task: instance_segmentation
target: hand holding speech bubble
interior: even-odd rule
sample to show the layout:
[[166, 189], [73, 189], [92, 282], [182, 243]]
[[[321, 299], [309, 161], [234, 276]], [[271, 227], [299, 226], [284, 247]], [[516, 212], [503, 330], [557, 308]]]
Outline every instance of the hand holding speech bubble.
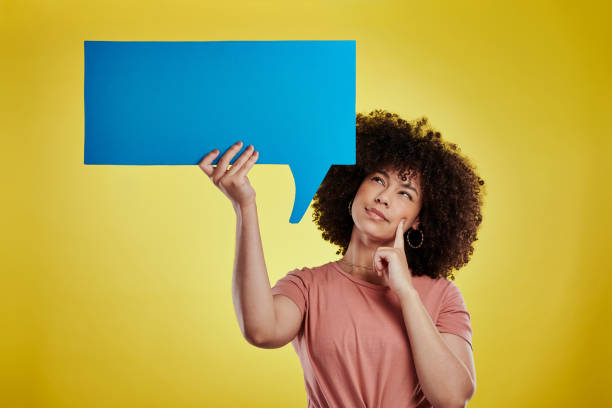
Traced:
[[223, 41], [201, 42], [134, 42], [84, 41], [85, 73], [84, 77], [85, 129], [84, 163], [108, 165], [191, 165], [199, 163], [204, 154], [216, 148], [222, 149], [240, 140], [255, 146], [259, 153], [258, 164], [289, 164], [294, 178], [296, 191], [290, 223], [299, 223], [331, 164], [355, 165], [355, 41]]

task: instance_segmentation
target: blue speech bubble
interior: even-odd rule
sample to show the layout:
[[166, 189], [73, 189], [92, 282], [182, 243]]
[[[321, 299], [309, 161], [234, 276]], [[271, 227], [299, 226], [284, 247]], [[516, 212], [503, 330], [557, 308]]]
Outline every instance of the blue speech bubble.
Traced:
[[[356, 41], [223, 41], [201, 42], [138, 42], [84, 41], [84, 83], [85, 127], [84, 164], [105, 165], [197, 165], [206, 153], [216, 148], [223, 151], [238, 140], [244, 141], [243, 151], [250, 143], [259, 151], [258, 164], [289, 164], [297, 190], [289, 223], [299, 223], [331, 164], [355, 164], [355, 109]], [[212, 163], [218, 163], [221, 153]]]

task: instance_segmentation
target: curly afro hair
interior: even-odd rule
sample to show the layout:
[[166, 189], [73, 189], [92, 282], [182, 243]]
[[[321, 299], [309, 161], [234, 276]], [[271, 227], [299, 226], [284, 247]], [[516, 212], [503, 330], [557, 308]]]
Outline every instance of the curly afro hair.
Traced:
[[378, 109], [366, 114], [356, 113], [356, 165], [332, 165], [313, 199], [313, 220], [322, 232], [323, 239], [340, 247], [336, 254], [346, 254], [354, 224], [348, 209], [349, 201], [353, 199], [361, 183], [367, 175], [384, 168], [412, 174], [421, 173], [422, 206], [419, 216], [419, 227], [424, 237], [422, 245], [416, 249], [405, 244], [405, 250], [413, 275], [455, 280], [453, 269], [457, 270], [467, 263], [474, 250], [472, 243], [477, 240], [477, 230], [482, 221], [481, 209], [485, 183], [477, 174], [469, 159], [461, 154], [457, 145], [442, 140], [440, 132], [431, 128], [426, 117], [410, 122], [401, 119], [397, 114]]

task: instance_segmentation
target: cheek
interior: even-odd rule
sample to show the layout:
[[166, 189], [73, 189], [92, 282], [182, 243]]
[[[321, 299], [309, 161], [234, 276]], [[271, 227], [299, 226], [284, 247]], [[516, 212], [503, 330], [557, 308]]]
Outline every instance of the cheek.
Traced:
[[405, 205], [403, 211], [399, 211], [394, 215], [399, 219], [405, 217], [409, 221], [416, 217], [418, 213], [418, 208], [413, 204], [409, 204], [411, 205]]
[[367, 199], [366, 197], [370, 194], [370, 190], [367, 186], [363, 185], [358, 189], [358, 190], [355, 196], [355, 200], [358, 201], [362, 201]]

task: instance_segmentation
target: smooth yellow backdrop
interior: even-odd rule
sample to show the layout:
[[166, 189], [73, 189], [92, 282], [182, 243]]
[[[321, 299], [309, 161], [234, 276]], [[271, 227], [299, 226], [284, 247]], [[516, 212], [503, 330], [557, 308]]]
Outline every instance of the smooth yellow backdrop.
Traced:
[[[0, 1], [0, 132], [2, 145], [1, 258], [0, 406], [7, 407], [306, 407], [306, 396], [300, 363], [291, 345], [273, 351], [254, 348], [242, 338], [233, 309], [231, 287], [236, 220], [229, 202], [197, 166], [84, 166], [83, 41], [357, 40], [357, 112], [384, 107], [410, 120], [425, 115], [447, 140], [457, 143], [474, 162], [487, 184], [484, 219], [471, 263], [455, 274], [471, 315], [478, 389], [469, 407], [564, 407], [612, 405], [610, 394], [611, 235], [612, 221], [610, 114], [611, 101], [610, 8], [605, 2], [533, 1], [494, 2], [482, 1], [235, 1]], [[288, 224], [295, 188], [288, 166], [256, 165], [249, 174], [257, 193], [262, 237], [271, 284], [296, 267], [318, 265], [337, 258], [334, 247], [323, 241], [308, 212], [299, 225]]]

